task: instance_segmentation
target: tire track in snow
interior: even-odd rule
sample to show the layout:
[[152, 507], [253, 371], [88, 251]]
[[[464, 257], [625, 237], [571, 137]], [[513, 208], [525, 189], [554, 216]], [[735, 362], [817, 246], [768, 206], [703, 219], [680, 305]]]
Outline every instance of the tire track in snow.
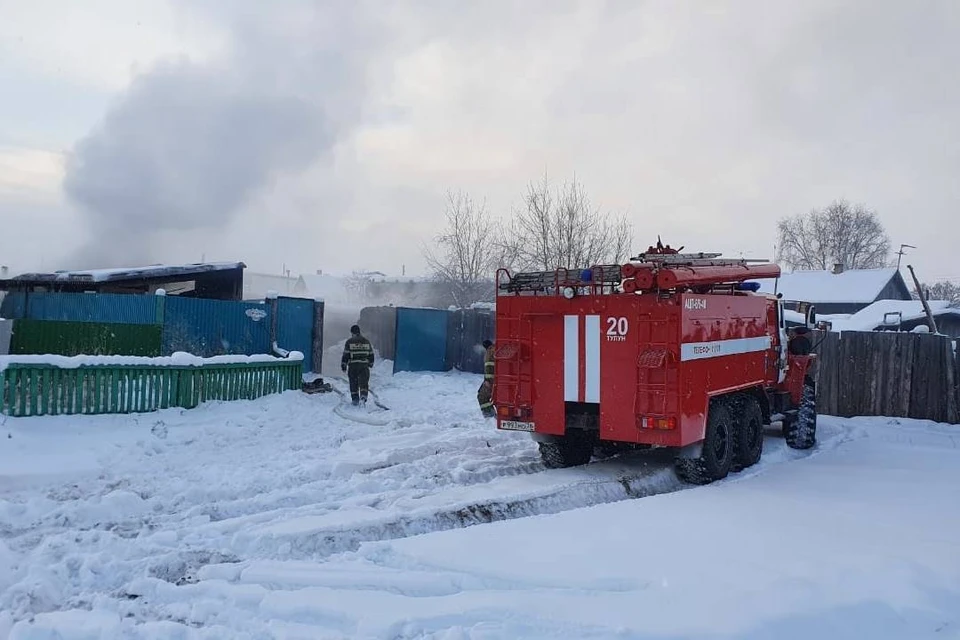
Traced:
[[[757, 465], [704, 488], [682, 483], [674, 475], [672, 453], [657, 450], [632, 453], [579, 468], [545, 472], [526, 477], [500, 478], [481, 486], [457, 488], [424, 497], [420, 506], [391, 512], [340, 514], [341, 523], [333, 516], [325, 518], [294, 518], [234, 537], [231, 553], [245, 560], [194, 566], [179, 584], [196, 585], [198, 597], [210, 596], [203, 588], [206, 580], [217, 580], [255, 590], [267, 605], [273, 592], [288, 592], [337, 582], [323, 562], [309, 567], [323, 576], [318, 583], [300, 568], [286, 579], [272, 571], [258, 577], [257, 568], [273, 560], [322, 560], [343, 553], [342, 561], [360, 560], [396, 570], [377, 553], [356, 552], [365, 542], [388, 541], [426, 533], [498, 521], [553, 514], [569, 510], [693, 489], [706, 490], [730, 482], [738, 482], [777, 467], [817, 456], [863, 435], [854, 430], [827, 424], [816, 447], [806, 451], [790, 450], [779, 436], [766, 437], [764, 457]], [[127, 604], [118, 604], [141, 621], [169, 619], [163, 608], [148, 601], [159, 592], [172, 594], [172, 585], [149, 588], [132, 596], [139, 603], [130, 610]], [[392, 591], [414, 596], [422, 594], [417, 581], [404, 579]], [[451, 578], [448, 596], [462, 591], [461, 577]], [[619, 591], [636, 585], [604, 585], [603, 590]], [[435, 595], [435, 583], [426, 590]], [[516, 485], [528, 485], [522, 493]], [[500, 585], [508, 589], [517, 585]]]
[[[662, 449], [626, 454], [616, 459], [564, 470], [556, 470], [520, 477], [501, 477], [480, 486], [459, 486], [421, 498], [396, 503], [389, 509], [342, 509], [315, 516], [295, 517], [236, 533], [228, 547], [230, 552], [244, 558], [285, 559], [315, 559], [357, 550], [363, 543], [396, 539], [440, 531], [511, 519], [554, 514], [570, 510], [698, 488], [680, 481], [673, 471], [673, 454]], [[789, 449], [781, 438], [767, 436], [763, 458], [760, 463], [710, 486], [751, 477], [773, 466], [807, 458], [838, 447], [851, 439], [850, 433], [831, 427], [812, 450], [802, 451]]]

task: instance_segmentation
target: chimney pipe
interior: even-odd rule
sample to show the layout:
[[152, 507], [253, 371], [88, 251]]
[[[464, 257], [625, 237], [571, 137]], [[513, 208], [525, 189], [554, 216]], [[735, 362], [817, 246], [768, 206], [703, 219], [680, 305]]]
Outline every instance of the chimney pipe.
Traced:
[[0, 267], [0, 277], [6, 277], [8, 274], [9, 270], [8, 266], [4, 265]]
[[316, 275], [320, 276], [323, 275], [322, 269], [317, 269], [316, 271]]
[[834, 264], [833, 269], [833, 273], [835, 274], [839, 274], [844, 272], [844, 265], [842, 262], [838, 262]]

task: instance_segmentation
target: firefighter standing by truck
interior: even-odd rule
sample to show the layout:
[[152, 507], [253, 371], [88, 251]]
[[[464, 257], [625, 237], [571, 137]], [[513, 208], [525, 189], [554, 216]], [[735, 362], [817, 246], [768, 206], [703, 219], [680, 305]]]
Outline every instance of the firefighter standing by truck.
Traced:
[[477, 398], [482, 414], [486, 417], [495, 417], [495, 412], [493, 401], [493, 384], [495, 368], [494, 350], [493, 343], [489, 340], [484, 340], [482, 345], [485, 349], [484, 366], [484, 380], [477, 392]]
[[367, 403], [369, 388], [370, 370], [374, 363], [374, 352], [371, 342], [361, 334], [359, 325], [353, 325], [350, 330], [352, 336], [346, 340], [341, 361], [341, 369], [348, 374], [352, 404], [356, 406]]

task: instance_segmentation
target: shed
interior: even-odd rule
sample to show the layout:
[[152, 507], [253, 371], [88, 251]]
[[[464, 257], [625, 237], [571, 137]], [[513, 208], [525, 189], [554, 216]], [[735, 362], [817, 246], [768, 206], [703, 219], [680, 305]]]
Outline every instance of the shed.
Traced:
[[247, 265], [241, 262], [219, 262], [215, 263], [195, 263], [184, 265], [153, 265], [141, 267], [71, 271], [58, 271], [51, 273], [27, 273], [7, 279], [0, 280], [0, 291], [39, 292], [152, 293], [161, 288], [171, 295], [226, 300], [241, 300], [243, 292], [243, 271]]
[[798, 271], [782, 274], [779, 279], [760, 281], [760, 291], [768, 293], [781, 293], [787, 307], [796, 310], [801, 302], [808, 302], [815, 305], [817, 314], [853, 314], [880, 300], [891, 300], [908, 301], [912, 299], [911, 293], [901, 273], [895, 267], [878, 269]]
[[[844, 317], [829, 318], [833, 331], [872, 331], [877, 330], [900, 331], [910, 331], [921, 325], [928, 325], [928, 320], [921, 301], [880, 300], [851, 315]], [[931, 300], [928, 304], [936, 322], [939, 333], [955, 338], [960, 338], [960, 307], [952, 306], [949, 301]]]

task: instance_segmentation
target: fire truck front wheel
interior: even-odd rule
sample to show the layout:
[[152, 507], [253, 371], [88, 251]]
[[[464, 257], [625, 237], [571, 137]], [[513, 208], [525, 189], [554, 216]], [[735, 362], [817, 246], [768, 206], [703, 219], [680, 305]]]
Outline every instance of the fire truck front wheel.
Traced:
[[538, 445], [542, 460], [545, 466], [553, 469], [584, 465], [590, 462], [596, 441], [593, 433], [578, 429], [569, 429], [564, 436], [555, 438], [550, 441], [539, 441]]
[[676, 458], [676, 473], [681, 480], [694, 484], [706, 484], [726, 477], [731, 469], [735, 455], [736, 424], [731, 415], [728, 403], [722, 399], [715, 399], [711, 404], [708, 412], [706, 430], [699, 457], [695, 458]]

